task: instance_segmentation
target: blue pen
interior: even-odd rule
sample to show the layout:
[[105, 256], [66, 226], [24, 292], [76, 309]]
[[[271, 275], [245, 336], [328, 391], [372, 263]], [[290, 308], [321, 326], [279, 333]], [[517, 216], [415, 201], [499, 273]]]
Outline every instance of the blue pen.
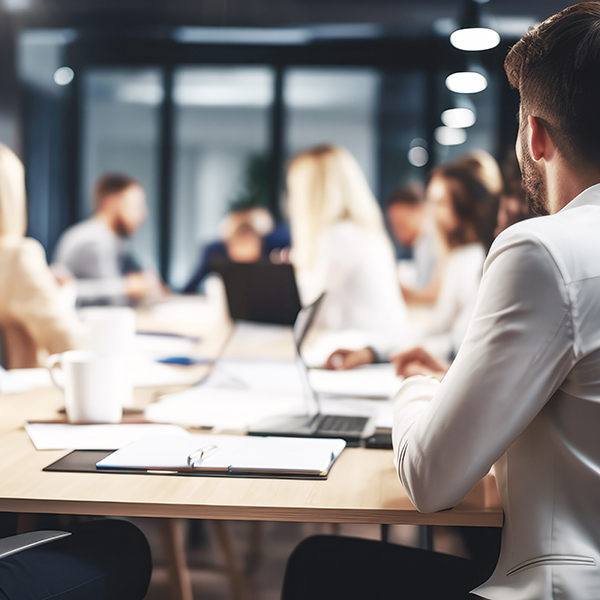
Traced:
[[206, 365], [211, 364], [215, 361], [213, 359], [201, 357], [179, 356], [172, 357], [165, 357], [156, 361], [165, 364], [170, 364], [183, 366], [200, 365]]

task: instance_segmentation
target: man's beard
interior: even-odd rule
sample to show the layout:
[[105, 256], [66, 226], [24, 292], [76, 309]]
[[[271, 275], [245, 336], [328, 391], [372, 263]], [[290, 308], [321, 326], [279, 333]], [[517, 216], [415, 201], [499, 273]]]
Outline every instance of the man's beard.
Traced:
[[522, 185], [526, 195], [527, 202], [533, 212], [537, 215], [548, 215], [548, 207], [547, 189], [546, 184], [541, 174], [538, 170], [531, 156], [526, 140], [526, 136], [522, 134], [520, 137], [521, 143], [521, 159], [519, 163], [522, 176]]
[[118, 220], [116, 224], [116, 231], [117, 235], [121, 238], [127, 239], [131, 237], [131, 233], [130, 232], [122, 221]]

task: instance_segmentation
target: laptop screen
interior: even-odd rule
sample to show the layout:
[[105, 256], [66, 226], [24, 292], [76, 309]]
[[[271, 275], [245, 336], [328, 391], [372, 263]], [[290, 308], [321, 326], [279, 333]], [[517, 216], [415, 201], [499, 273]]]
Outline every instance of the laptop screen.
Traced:
[[223, 277], [229, 309], [232, 319], [274, 324], [293, 325], [301, 307], [293, 266], [289, 264], [274, 264], [267, 260], [251, 263], [237, 263], [224, 258], [211, 262], [211, 268]]

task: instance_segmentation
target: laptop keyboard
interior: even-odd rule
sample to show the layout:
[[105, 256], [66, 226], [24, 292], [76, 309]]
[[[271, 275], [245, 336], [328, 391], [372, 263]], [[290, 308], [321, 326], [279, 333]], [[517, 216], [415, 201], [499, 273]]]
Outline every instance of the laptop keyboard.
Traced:
[[318, 426], [317, 431], [318, 434], [355, 434], [358, 438], [362, 433], [369, 418], [364, 417], [360, 417], [337, 415], [324, 415]]

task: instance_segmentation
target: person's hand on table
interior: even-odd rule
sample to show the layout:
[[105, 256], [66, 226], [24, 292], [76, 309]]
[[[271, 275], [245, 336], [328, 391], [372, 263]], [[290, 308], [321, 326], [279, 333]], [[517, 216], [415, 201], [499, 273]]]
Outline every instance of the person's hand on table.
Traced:
[[397, 353], [391, 356], [390, 360], [395, 367], [397, 375], [402, 376], [406, 378], [415, 375], [427, 375], [432, 376], [439, 380], [443, 378], [449, 367], [449, 365], [440, 361], [422, 347], [416, 347], [409, 350]]
[[170, 292], [158, 275], [151, 271], [142, 271], [140, 272], [132, 272], [126, 275], [126, 290], [127, 294], [131, 299], [139, 301], [143, 300], [158, 301], [164, 299]]
[[362, 365], [374, 363], [374, 352], [369, 348], [365, 348], [360, 350], [354, 350], [340, 349], [331, 354], [324, 366], [325, 369], [334, 370], [348, 370]]

